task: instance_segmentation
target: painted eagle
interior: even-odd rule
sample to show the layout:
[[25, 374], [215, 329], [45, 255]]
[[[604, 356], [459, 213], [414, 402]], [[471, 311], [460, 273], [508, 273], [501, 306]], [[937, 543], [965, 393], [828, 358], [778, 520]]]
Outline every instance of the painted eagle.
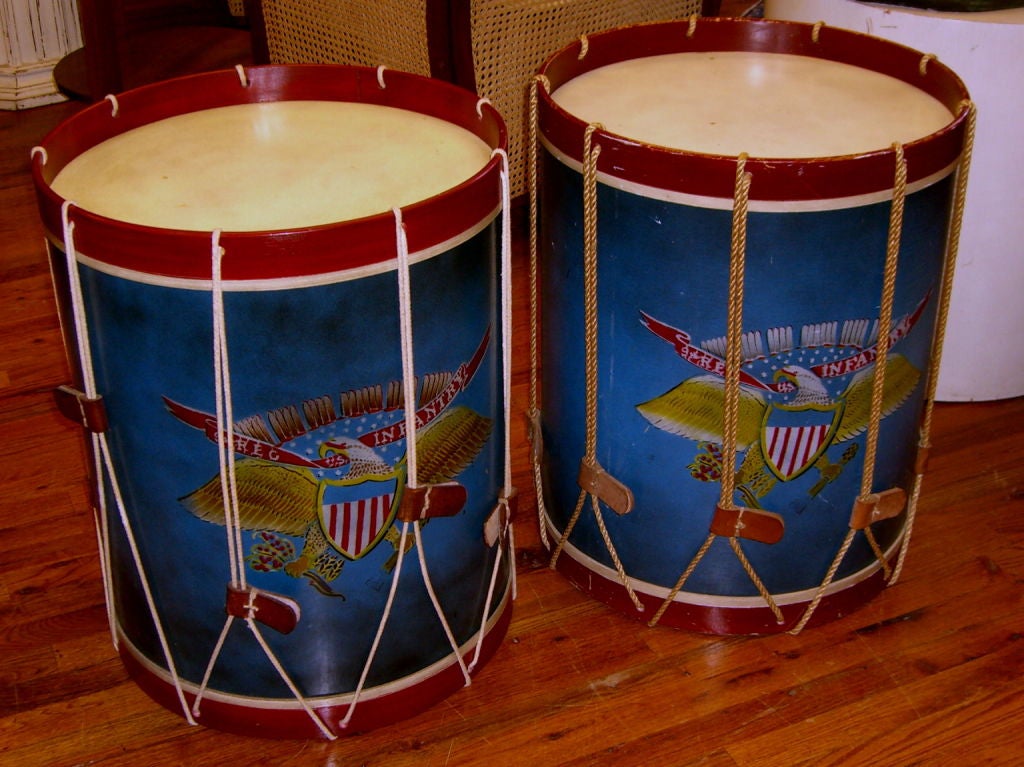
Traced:
[[[340, 597], [328, 585], [340, 572], [346, 558], [354, 559], [384, 539], [397, 547], [399, 538], [392, 524], [405, 482], [407, 469], [404, 455], [394, 466], [358, 440], [337, 436], [321, 445], [321, 453], [344, 456], [346, 471], [326, 481], [312, 469], [248, 456], [234, 461], [240, 527], [255, 532], [258, 540], [247, 560], [257, 570], [283, 570], [291, 577], [306, 577], [323, 593]], [[445, 483], [453, 479], [472, 463], [491, 435], [492, 421], [465, 406], [454, 406], [417, 431], [417, 472], [420, 485]], [[370, 499], [383, 499], [375, 529], [351, 554], [338, 547], [340, 539], [325, 529], [325, 484], [343, 486]], [[197, 518], [219, 525], [226, 524], [221, 479], [220, 473], [179, 501]], [[302, 550], [296, 556], [289, 542], [276, 536], [281, 535], [302, 538]], [[384, 487], [382, 491], [370, 491], [373, 486]]]
[[[837, 396], [830, 395], [821, 378], [808, 368], [788, 363], [775, 373], [775, 382], [786, 380], [790, 385], [786, 394], [740, 384], [736, 451], [745, 455], [736, 477], [738, 491], [748, 506], [760, 507], [759, 499], [768, 493], [777, 482], [795, 479], [813, 466], [818, 468], [822, 479], [810, 492], [815, 496], [826, 483], [834, 479], [858, 450], [855, 443], [850, 446], [839, 463], [831, 463], [824, 453], [832, 445], [848, 441], [867, 430], [870, 419], [875, 366], [870, 366], [855, 373], [844, 390]], [[723, 411], [726, 385], [721, 377], [713, 374], [692, 376], [660, 396], [637, 405], [637, 411], [653, 425], [667, 432], [716, 447], [723, 443]], [[918, 385], [920, 373], [903, 355], [891, 354], [886, 359], [881, 412], [883, 418], [898, 409]], [[787, 418], [800, 424], [786, 425]]]

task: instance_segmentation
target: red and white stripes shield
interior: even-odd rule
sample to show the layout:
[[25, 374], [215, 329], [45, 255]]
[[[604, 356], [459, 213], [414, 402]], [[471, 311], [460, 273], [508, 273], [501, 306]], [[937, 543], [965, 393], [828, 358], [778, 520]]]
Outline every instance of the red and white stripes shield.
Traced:
[[321, 507], [321, 523], [323, 531], [334, 547], [347, 558], [357, 559], [373, 548], [385, 532], [393, 517], [394, 492], [362, 498], [332, 502], [325, 501]]
[[816, 407], [793, 409], [772, 405], [766, 414], [762, 434], [762, 451], [766, 463], [774, 474], [782, 481], [788, 481], [798, 476], [813, 464], [831, 443], [842, 408], [835, 406], [822, 408]]

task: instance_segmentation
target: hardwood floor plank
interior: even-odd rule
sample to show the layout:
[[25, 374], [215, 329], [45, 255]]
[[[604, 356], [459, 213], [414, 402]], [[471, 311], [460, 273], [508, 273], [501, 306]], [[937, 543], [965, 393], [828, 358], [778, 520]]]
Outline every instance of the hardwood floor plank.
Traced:
[[[914, 764], [939, 753], [950, 764], [960, 763], [949, 750], [949, 744], [957, 739], [946, 727], [958, 720], [967, 722], [972, 716], [958, 716], [959, 711], [977, 706], [983, 710], [991, 708], [994, 702], [980, 703], [990, 697], [1004, 714], [1020, 715], [1023, 691], [1014, 688], [1014, 679], [1006, 675], [1006, 669], [1020, 669], [1024, 658], [1024, 648], [1019, 641], [1013, 641], [997, 652], [913, 683], [896, 685], [866, 698], [849, 697], [855, 701], [826, 714], [816, 714], [794, 725], [754, 738], [744, 738], [726, 749], [741, 766], [835, 765], [849, 764], [851, 759], [859, 763]], [[1024, 746], [1017, 738], [1012, 744], [1001, 743], [1001, 756], [1009, 764], [1024, 755]], [[969, 753], [959, 751], [960, 758], [971, 758]], [[981, 764], [971, 760], [962, 763]]]

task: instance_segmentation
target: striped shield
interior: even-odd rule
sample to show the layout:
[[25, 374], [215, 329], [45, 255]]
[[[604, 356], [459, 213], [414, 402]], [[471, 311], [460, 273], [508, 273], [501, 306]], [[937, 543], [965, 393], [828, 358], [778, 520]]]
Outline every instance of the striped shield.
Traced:
[[319, 511], [322, 531], [337, 551], [345, 557], [352, 560], [359, 559], [374, 548], [392, 524], [398, 505], [398, 482], [396, 477], [383, 481], [369, 480], [353, 485], [333, 485], [325, 483]]
[[842, 401], [827, 405], [807, 405], [795, 408], [782, 405], [771, 405], [767, 408], [762, 426], [761, 445], [765, 462], [773, 473], [783, 482], [796, 478], [812, 466], [832, 442], [843, 411]]

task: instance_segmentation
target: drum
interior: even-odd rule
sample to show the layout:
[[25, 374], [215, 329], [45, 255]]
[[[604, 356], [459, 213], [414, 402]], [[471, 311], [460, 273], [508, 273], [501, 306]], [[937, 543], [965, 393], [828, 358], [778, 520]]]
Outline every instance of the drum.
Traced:
[[943, 323], [951, 211], [961, 211], [966, 172], [957, 174], [974, 111], [956, 74], [930, 57], [879, 39], [827, 27], [736, 19], [707, 19], [616, 29], [579, 40], [551, 57], [538, 75], [534, 99], [539, 177], [537, 367], [541, 382], [531, 399], [536, 479], [545, 492], [540, 517], [554, 565], [592, 596], [649, 623], [725, 634], [791, 631], [838, 617], [862, 604], [899, 574], [924, 466], [937, 340]]
[[310, 65], [240, 69], [166, 81], [99, 102], [59, 125], [34, 152], [33, 169], [42, 218], [53, 247], [55, 279], [81, 381], [60, 391], [59, 404], [86, 427], [97, 463], [100, 546], [114, 640], [131, 675], [155, 699], [194, 722], [249, 735], [332, 738], [400, 720], [453, 693], [494, 653], [509, 623], [513, 571], [510, 546], [503, 299], [507, 266], [498, 262], [501, 209], [508, 197], [504, 126], [494, 109], [457, 87], [389, 70]]

